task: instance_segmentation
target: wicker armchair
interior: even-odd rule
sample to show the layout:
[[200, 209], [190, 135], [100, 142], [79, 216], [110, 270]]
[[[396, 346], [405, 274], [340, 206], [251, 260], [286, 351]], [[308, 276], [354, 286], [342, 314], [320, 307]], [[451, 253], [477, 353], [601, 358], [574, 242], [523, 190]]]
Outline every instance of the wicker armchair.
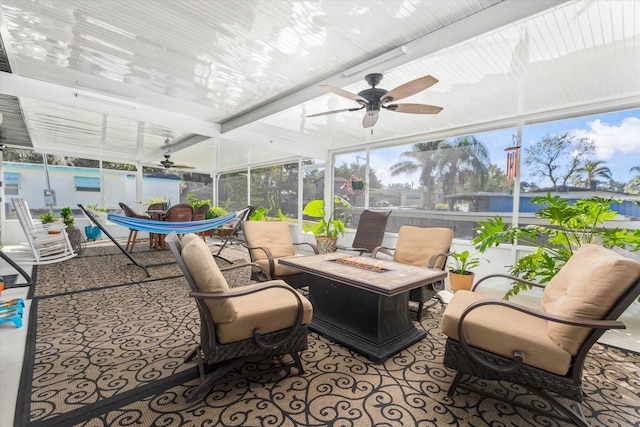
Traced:
[[279, 263], [279, 259], [296, 256], [295, 246], [307, 245], [315, 254], [319, 253], [317, 247], [310, 243], [293, 243], [291, 237], [288, 224], [281, 221], [245, 221], [242, 226], [246, 243], [243, 244], [249, 251], [251, 261], [263, 267], [263, 269], [254, 269], [252, 275], [253, 280], [261, 281], [265, 280], [263, 270], [267, 271], [272, 278], [283, 280], [292, 287], [297, 288], [306, 286], [305, 274], [293, 268], [284, 266]]
[[345, 251], [353, 251], [357, 252], [361, 255], [367, 253], [371, 253], [374, 249], [382, 244], [387, 224], [391, 211], [376, 211], [364, 210], [360, 216], [353, 243], [350, 247], [337, 246], [337, 249]]
[[[540, 310], [534, 310], [503, 300], [491, 298], [472, 291], [457, 291], [443, 313], [442, 328], [447, 338], [444, 359], [445, 366], [458, 371], [447, 393], [453, 397], [458, 386], [546, 416], [570, 422], [580, 426], [590, 426], [581, 411], [582, 391], [582, 371], [588, 351], [607, 329], [624, 328], [624, 324], [616, 320], [640, 294], [640, 265], [637, 255], [621, 250], [611, 250], [595, 245], [585, 245], [578, 250], [545, 287]], [[543, 410], [539, 405], [525, 405], [517, 395], [512, 399], [502, 394], [498, 396], [477, 387], [472, 387], [461, 380], [466, 374], [488, 380], [501, 380], [517, 384], [547, 402], [555, 411]], [[536, 285], [509, 275], [495, 274], [478, 281], [473, 290], [486, 279], [500, 277]], [[569, 406], [563, 403], [557, 398], [565, 398], [573, 401]]]
[[[165, 238], [191, 289], [189, 296], [195, 297], [201, 320], [199, 345], [187, 359], [196, 356], [202, 382], [188, 400], [196, 400], [202, 393], [224, 377], [227, 382], [256, 373], [253, 369], [245, 374], [226, 375], [253, 357], [281, 357], [288, 354], [293, 361], [287, 363], [282, 359], [269, 368], [268, 372], [277, 372], [285, 369], [289, 372], [295, 366], [299, 375], [304, 372], [298, 353], [307, 348], [308, 324], [311, 320], [313, 310], [310, 302], [285, 283], [278, 280], [237, 287], [230, 289], [207, 244], [195, 234], [185, 234], [180, 241], [174, 231]], [[245, 267], [248, 264], [235, 264], [223, 270]], [[205, 365], [211, 365], [212, 372], [205, 374]]]
[[[399, 231], [395, 248], [379, 247], [374, 250], [372, 255], [376, 258], [381, 251], [393, 251], [393, 261], [417, 266], [444, 270], [454, 234], [454, 230], [450, 228], [432, 227], [402, 226]], [[422, 310], [426, 302], [432, 299], [438, 290], [444, 289], [444, 282], [440, 282], [421, 287], [410, 291], [409, 300], [418, 303], [417, 310], [417, 320], [421, 321]]]

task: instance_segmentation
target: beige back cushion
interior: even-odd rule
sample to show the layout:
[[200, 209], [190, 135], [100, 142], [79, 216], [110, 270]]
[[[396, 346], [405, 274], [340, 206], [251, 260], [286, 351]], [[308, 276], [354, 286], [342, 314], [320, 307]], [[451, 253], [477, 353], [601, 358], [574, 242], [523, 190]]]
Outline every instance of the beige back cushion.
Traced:
[[[182, 238], [183, 246], [182, 257], [197, 287], [200, 292], [212, 292], [217, 293], [229, 291], [229, 287], [226, 280], [219, 269], [209, 248], [205, 242], [200, 238], [192, 238], [187, 235]], [[221, 300], [206, 300], [205, 302], [215, 323], [223, 323], [233, 321], [237, 316], [237, 309], [231, 300], [223, 299]]]
[[[633, 283], [640, 275], [640, 263], [597, 245], [584, 245], [576, 251], [568, 261], [546, 286], [542, 300], [542, 310], [548, 313], [573, 318], [602, 319], [620, 297]], [[590, 331], [589, 329], [566, 325], [555, 322], [549, 322], [548, 333], [552, 340], [572, 354], [576, 354], [580, 346]]]
[[[453, 237], [453, 230], [449, 228], [430, 228], [410, 226], [402, 226], [399, 231], [394, 257], [394, 261], [417, 266], [427, 266], [432, 255], [440, 253], [447, 253], [450, 248]], [[445, 257], [439, 257], [433, 268], [444, 269]]]
[[[288, 224], [282, 221], [245, 221], [243, 225], [244, 233], [248, 247], [263, 247], [268, 249], [274, 258], [280, 258], [295, 255], [294, 248]], [[267, 257], [264, 251], [255, 249], [250, 251], [252, 260], [266, 259]]]
[[190, 243], [190, 242], [194, 240], [201, 239], [197, 234], [193, 233], [187, 233], [189, 234], [184, 234], [181, 239], [181, 243], [183, 247]]

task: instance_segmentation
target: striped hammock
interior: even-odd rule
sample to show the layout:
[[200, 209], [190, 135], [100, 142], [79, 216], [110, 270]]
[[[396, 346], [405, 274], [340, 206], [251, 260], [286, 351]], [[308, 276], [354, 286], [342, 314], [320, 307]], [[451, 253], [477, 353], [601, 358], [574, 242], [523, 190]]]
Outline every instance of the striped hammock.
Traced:
[[221, 217], [207, 220], [182, 222], [163, 221], [140, 219], [117, 214], [108, 213], [107, 219], [115, 224], [140, 231], [162, 234], [168, 234], [174, 230], [177, 234], [196, 233], [217, 228], [233, 220], [238, 216], [238, 212], [234, 212]]

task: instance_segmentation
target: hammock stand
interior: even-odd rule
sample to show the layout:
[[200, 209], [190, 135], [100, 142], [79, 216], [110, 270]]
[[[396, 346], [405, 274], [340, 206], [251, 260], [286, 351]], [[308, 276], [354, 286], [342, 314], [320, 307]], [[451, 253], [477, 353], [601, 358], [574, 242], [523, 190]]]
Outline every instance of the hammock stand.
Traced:
[[[232, 213], [221, 217], [210, 220], [182, 222], [157, 221], [151, 220], [143, 220], [116, 214], [108, 214], [106, 219], [118, 225], [133, 229], [155, 233], [167, 234], [174, 230], [177, 234], [194, 233], [211, 229], [216, 228], [232, 220], [238, 216], [238, 213]], [[131, 260], [133, 264], [143, 269], [148, 278], [151, 276], [147, 268], [166, 264], [155, 264], [143, 266], [128, 253], [106, 229], [95, 215], [80, 204], [78, 206], [89, 220], [95, 224], [119, 249], [123, 253]]]

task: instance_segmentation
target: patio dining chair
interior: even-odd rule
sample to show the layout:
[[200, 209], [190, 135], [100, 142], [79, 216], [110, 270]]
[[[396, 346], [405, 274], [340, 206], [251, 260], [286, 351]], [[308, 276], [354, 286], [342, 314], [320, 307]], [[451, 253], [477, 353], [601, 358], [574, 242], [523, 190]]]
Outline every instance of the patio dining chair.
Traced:
[[[169, 222], [190, 222], [194, 214], [194, 208], [190, 204], [184, 203], [180, 203], [170, 207], [166, 212], [164, 216], [164, 221]], [[156, 233], [156, 244], [158, 249], [165, 249], [165, 234], [160, 233]]]
[[[209, 204], [204, 204], [199, 207], [195, 210], [193, 215], [192, 217], [192, 221], [198, 221], [205, 220], [208, 212], [210, 208]], [[204, 239], [202, 240], [206, 241], [206, 238], [205, 231], [201, 231], [203, 232], [197, 233]]]
[[370, 254], [374, 249], [382, 244], [387, 224], [391, 211], [378, 211], [364, 210], [360, 216], [355, 235], [352, 245], [348, 247], [342, 246], [337, 246], [337, 249], [345, 251], [351, 251], [358, 252], [360, 256], [366, 253]]
[[[120, 201], [119, 205], [122, 210], [126, 216], [139, 219], [150, 219], [150, 217], [146, 215], [142, 215], [137, 213], [130, 207], [124, 203]], [[134, 248], [137, 238], [138, 230], [134, 229], [129, 229], [129, 234], [125, 250], [130, 253], [133, 252]]]
[[[445, 348], [444, 365], [457, 371], [447, 394], [453, 396], [459, 387], [524, 408], [534, 413], [570, 422], [580, 426], [590, 426], [579, 405], [582, 400], [582, 372], [588, 352], [607, 329], [624, 328], [624, 324], [616, 320], [640, 294], [640, 264], [638, 255], [619, 249], [610, 250], [596, 245], [584, 245], [578, 249], [545, 287], [539, 310], [533, 309], [504, 300], [492, 298], [474, 291], [487, 279], [501, 277], [535, 286], [541, 285], [504, 274], [494, 274], [479, 280], [471, 291], [462, 290], [455, 293], [442, 316], [442, 331], [447, 337]], [[507, 394], [488, 391], [490, 385], [486, 380], [506, 381], [519, 386], [543, 401], [533, 400], [530, 406], [510, 386]], [[462, 379], [468, 376], [482, 379], [475, 387]], [[560, 399], [567, 399], [571, 402], [567, 404]]]
[[[279, 358], [278, 362], [264, 370], [271, 373], [286, 370], [289, 374], [294, 367], [300, 376], [304, 370], [298, 353], [307, 348], [308, 324], [311, 320], [313, 309], [309, 301], [281, 280], [270, 280], [266, 282], [230, 288], [222, 272], [244, 267], [248, 264], [235, 264], [220, 270], [207, 244], [195, 234], [185, 234], [180, 241], [174, 231], [166, 237], [166, 241], [177, 261], [188, 283], [191, 297], [195, 298], [200, 316], [200, 344], [186, 359], [196, 357], [202, 382], [188, 400], [193, 401], [207, 389], [222, 379], [226, 382], [257, 374], [254, 369], [246, 370], [245, 374], [227, 375], [254, 357], [262, 359], [266, 357]], [[293, 361], [286, 364], [282, 358], [288, 354]], [[213, 367], [210, 373], [205, 373], [205, 364]]]
[[[422, 227], [405, 225], [400, 228], [395, 248], [381, 247], [374, 249], [372, 256], [377, 257], [380, 252], [386, 250], [393, 253], [393, 261], [417, 266], [444, 270], [454, 234], [454, 229], [443, 227]], [[417, 303], [417, 320], [421, 321], [422, 312], [426, 302], [433, 300], [438, 290], [444, 289], [444, 282], [438, 282], [409, 291], [409, 300]]]
[[301, 243], [293, 243], [288, 224], [282, 221], [244, 221], [242, 225], [244, 235], [246, 242], [242, 244], [249, 250], [251, 262], [261, 265], [262, 269], [254, 268], [252, 274], [252, 280], [262, 281], [265, 279], [263, 271], [267, 271], [272, 278], [283, 280], [291, 286], [297, 288], [306, 286], [305, 275], [296, 269], [281, 265], [278, 260], [289, 257], [296, 256], [295, 246], [307, 245], [315, 254], [319, 253], [317, 247], [313, 244], [305, 242]]

